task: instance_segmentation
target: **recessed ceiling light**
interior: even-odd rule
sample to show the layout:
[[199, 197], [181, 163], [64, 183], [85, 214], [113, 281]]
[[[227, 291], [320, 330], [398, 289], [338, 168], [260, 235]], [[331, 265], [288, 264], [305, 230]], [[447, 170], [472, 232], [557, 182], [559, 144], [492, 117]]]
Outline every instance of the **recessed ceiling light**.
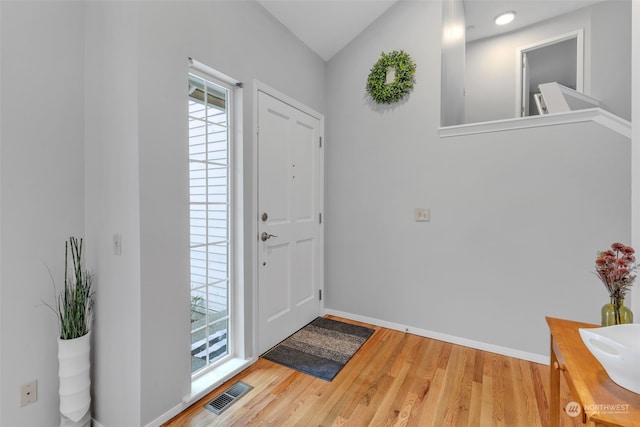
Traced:
[[513, 21], [515, 17], [516, 13], [516, 12], [513, 11], [510, 11], [502, 13], [495, 18], [494, 21], [496, 25], [504, 25], [509, 23]]

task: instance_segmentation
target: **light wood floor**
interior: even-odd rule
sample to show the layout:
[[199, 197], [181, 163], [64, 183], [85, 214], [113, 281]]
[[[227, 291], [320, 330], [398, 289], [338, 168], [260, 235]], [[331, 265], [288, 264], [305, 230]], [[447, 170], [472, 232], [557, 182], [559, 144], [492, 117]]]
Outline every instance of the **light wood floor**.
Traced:
[[[373, 328], [375, 332], [331, 383], [262, 359], [165, 424], [169, 427], [240, 426], [421, 426], [517, 426], [528, 427], [548, 425], [549, 370], [548, 366], [499, 355], [344, 319], [332, 318]], [[220, 415], [216, 415], [202, 406], [239, 380], [255, 387]], [[561, 412], [561, 426], [580, 426], [580, 421]], [[566, 386], [563, 382], [561, 407], [570, 401]]]

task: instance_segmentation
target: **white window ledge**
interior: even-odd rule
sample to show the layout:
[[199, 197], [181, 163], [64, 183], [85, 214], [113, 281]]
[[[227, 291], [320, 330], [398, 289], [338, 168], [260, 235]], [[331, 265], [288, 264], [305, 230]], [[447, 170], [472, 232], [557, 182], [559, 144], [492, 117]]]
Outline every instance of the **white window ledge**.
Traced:
[[439, 128], [439, 135], [441, 138], [511, 130], [585, 122], [594, 122], [606, 127], [628, 138], [631, 138], [631, 123], [613, 114], [599, 108], [592, 108], [559, 113], [508, 119], [444, 127]]
[[198, 377], [192, 381], [191, 393], [183, 398], [183, 403], [189, 405], [195, 402], [216, 388], [254, 363], [258, 359], [249, 359], [233, 358], [212, 369], [208, 372]]

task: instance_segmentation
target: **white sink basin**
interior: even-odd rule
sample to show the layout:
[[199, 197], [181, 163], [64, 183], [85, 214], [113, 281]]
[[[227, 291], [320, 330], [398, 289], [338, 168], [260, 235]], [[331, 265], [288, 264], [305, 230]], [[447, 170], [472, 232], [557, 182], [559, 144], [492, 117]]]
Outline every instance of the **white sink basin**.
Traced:
[[597, 328], [580, 328], [579, 332], [583, 341], [589, 350], [602, 365], [613, 382], [635, 393], [640, 394], [640, 324], [624, 324]]

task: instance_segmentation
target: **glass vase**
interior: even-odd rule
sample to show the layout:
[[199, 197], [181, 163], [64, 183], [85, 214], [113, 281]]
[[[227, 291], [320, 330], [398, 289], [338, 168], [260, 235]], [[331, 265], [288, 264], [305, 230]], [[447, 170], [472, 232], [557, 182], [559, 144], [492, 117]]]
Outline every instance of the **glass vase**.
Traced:
[[624, 305], [624, 298], [610, 297], [610, 302], [604, 305], [601, 312], [602, 316], [602, 326], [608, 326], [622, 324], [633, 323], [633, 314], [631, 310]]

